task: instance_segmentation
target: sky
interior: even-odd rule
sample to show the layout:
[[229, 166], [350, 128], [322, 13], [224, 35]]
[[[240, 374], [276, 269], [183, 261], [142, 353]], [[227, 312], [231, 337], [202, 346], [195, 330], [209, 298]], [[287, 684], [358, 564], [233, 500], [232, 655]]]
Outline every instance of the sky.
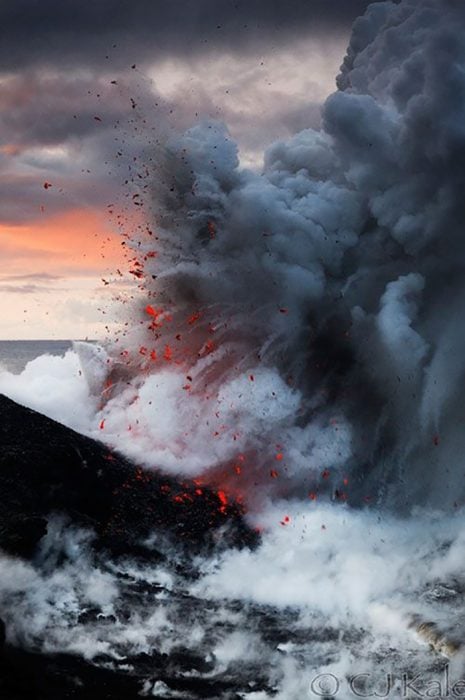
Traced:
[[157, 152], [167, 139], [207, 117], [224, 121], [239, 146], [242, 165], [260, 169], [264, 149], [276, 139], [286, 138], [306, 127], [318, 127], [322, 103], [335, 88], [335, 78], [343, 58], [353, 20], [366, 9], [367, 0], [199, 0], [189, 2], [176, 0], [84, 0], [18, 0], [0, 5], [0, 252], [3, 262], [0, 272], [0, 339], [71, 338], [102, 338], [119, 317], [121, 300], [129, 300], [138, 289], [125, 254], [124, 235], [144, 223], [149, 214], [137, 207], [133, 195], [138, 185], [157, 176]]

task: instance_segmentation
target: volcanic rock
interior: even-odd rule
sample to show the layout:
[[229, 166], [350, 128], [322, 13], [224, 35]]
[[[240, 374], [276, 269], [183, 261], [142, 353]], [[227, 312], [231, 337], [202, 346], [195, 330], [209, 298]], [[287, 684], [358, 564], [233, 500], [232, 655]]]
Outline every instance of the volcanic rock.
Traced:
[[56, 422], [5, 397], [0, 395], [0, 490], [2, 501], [0, 513], [0, 548], [11, 554], [30, 558], [47, 529], [47, 522], [51, 515], [64, 515], [74, 523], [90, 527], [96, 534], [95, 545], [119, 553], [141, 554], [144, 550], [142, 541], [155, 531], [173, 545], [193, 552], [225, 544], [232, 546], [252, 545], [258, 536], [244, 523], [240, 506], [234, 503], [225, 504], [214, 491], [152, 471], [143, 470], [98, 442], [83, 436]]

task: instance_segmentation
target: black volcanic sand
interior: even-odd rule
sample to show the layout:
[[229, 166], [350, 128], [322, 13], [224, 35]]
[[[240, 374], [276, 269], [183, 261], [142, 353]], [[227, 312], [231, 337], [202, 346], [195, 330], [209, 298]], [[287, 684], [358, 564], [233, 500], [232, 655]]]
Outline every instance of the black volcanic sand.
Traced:
[[[85, 526], [96, 534], [92, 544], [96, 557], [114, 559], [124, 556], [156, 563], [173, 553], [178, 563], [184, 561], [187, 572], [192, 554], [209, 553], [220, 548], [254, 546], [258, 536], [244, 522], [240, 506], [233, 503], [224, 505], [216, 493], [187, 481], [181, 481], [153, 472], [144, 471], [104, 446], [0, 395], [0, 428], [1, 442], [0, 465], [0, 549], [7, 554], [33, 560], [51, 518], [64, 515], [71, 525]], [[233, 680], [182, 680], [182, 669], [196, 667], [201, 674], [205, 661], [180, 652], [169, 656], [158, 654], [131, 660], [136, 671], [132, 674], [101, 668], [75, 656], [42, 654], [5, 645], [5, 630], [2, 622], [0, 629], [0, 700], [27, 698], [34, 700], [51, 700], [69, 698], [139, 698], [143, 678], [153, 674], [192, 698], [217, 697], [232, 690]], [[144, 546], [144, 538], [155, 532], [165, 544], [160, 551]], [[190, 610], [206, 603], [186, 601]], [[209, 610], [198, 610], [199, 617], [208, 616]]]

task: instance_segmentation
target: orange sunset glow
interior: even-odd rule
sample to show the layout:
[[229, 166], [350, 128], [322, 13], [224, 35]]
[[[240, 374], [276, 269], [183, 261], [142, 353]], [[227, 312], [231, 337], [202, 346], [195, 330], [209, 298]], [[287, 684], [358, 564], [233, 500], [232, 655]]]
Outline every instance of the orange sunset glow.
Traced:
[[124, 263], [121, 240], [108, 219], [108, 215], [97, 210], [75, 209], [49, 218], [44, 214], [35, 221], [25, 224], [0, 224], [0, 244], [4, 258], [8, 259], [8, 274], [30, 274], [46, 271], [50, 273], [83, 276], [101, 274], [113, 270]]
[[0, 285], [3, 301], [1, 338], [19, 338], [44, 337], [55, 338], [100, 337], [105, 333], [109, 320], [106, 312], [101, 310], [111, 302], [112, 289], [108, 289], [105, 278], [113, 276], [117, 269], [125, 270], [124, 248], [120, 237], [105, 211], [84, 208], [67, 211], [48, 217], [45, 212], [39, 215], [35, 221], [14, 224], [0, 223], [0, 249], [4, 263], [0, 277]]
[[[98, 310], [124, 289], [129, 295], [137, 293], [137, 281], [129, 275], [121, 233], [132, 235], [149, 206], [158, 207], [151, 189], [153, 183], [163, 184], [163, 146], [201, 120], [223, 120], [238, 145], [241, 164], [256, 170], [263, 166], [263, 150], [275, 140], [285, 138], [304, 126], [319, 127], [321, 106], [332, 89], [346, 38], [340, 26], [325, 34], [300, 35], [271, 44], [251, 42], [248, 50], [235, 51], [231, 44], [212, 54], [204, 36], [199, 41], [199, 50], [192, 54], [181, 51], [160, 51], [152, 40], [146, 45], [131, 41], [126, 48], [111, 34], [94, 54], [80, 51], [66, 64], [61, 65], [61, 57], [34, 61], [26, 68], [5, 69], [0, 76], [0, 120], [3, 128], [0, 143], [0, 254], [3, 265], [0, 275], [2, 310], [0, 339], [18, 339], [100, 337], [107, 334], [108, 316]], [[215, 24], [212, 39], [219, 37]], [[245, 40], [250, 29], [243, 27]]]

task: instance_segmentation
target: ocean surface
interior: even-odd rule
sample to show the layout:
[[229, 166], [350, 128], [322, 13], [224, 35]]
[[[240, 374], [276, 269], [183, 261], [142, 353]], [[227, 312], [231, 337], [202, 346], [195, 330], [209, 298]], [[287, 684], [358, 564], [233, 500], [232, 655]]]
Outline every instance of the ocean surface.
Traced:
[[0, 370], [5, 369], [13, 373], [18, 374], [22, 372], [27, 363], [39, 356], [45, 354], [63, 356], [72, 346], [72, 340], [0, 340]]

